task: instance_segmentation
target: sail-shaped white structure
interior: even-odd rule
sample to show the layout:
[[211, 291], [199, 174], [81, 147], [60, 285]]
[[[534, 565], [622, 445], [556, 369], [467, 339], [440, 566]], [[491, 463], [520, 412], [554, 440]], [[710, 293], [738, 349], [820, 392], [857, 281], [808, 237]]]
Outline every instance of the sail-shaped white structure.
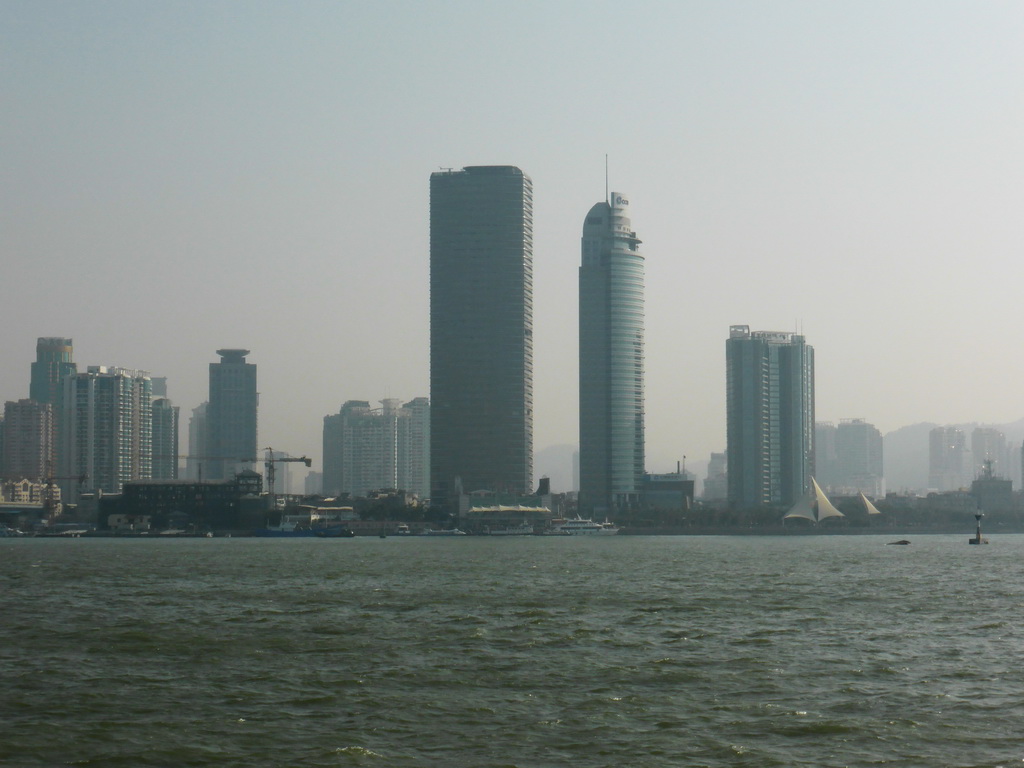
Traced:
[[878, 510], [872, 502], [865, 496], [863, 492], [858, 493], [862, 503], [863, 504], [868, 515], [878, 515], [882, 513]]
[[814, 504], [810, 495], [803, 495], [800, 499], [788, 512], [782, 520], [793, 518], [802, 518], [807, 519], [813, 522], [818, 522], [815, 515]]
[[845, 517], [842, 513], [834, 507], [812, 476], [812, 493], [801, 498], [789, 511], [782, 520], [793, 518], [804, 518], [816, 523], [824, 519], [834, 517]]

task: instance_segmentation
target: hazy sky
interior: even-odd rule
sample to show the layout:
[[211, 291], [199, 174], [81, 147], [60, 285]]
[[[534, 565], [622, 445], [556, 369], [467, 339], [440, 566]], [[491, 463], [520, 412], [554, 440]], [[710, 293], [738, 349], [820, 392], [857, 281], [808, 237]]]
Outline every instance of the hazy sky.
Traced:
[[[535, 206], [535, 448], [577, 441], [577, 275], [583, 217], [604, 195], [604, 157], [608, 154], [612, 189], [627, 193], [647, 261], [647, 449], [649, 470], [669, 471], [684, 454], [692, 464], [725, 447], [724, 345], [730, 323], [760, 330], [802, 330], [817, 352], [817, 420], [865, 417], [884, 432], [912, 422], [1011, 421], [1023, 416], [1019, 313], [1024, 229], [1024, 3], [1014, 2], [289, 2], [3, 2], [0, 6], [0, 246], [3, 268], [0, 399], [26, 398], [36, 336], [71, 336], [78, 364], [135, 367], [166, 377], [186, 433], [189, 410], [207, 397], [207, 367], [220, 347], [246, 347], [259, 368], [260, 444], [320, 459], [322, 418], [346, 400], [428, 396], [428, 179], [439, 167], [514, 163], [533, 178]], [[538, 463], [537, 474], [564, 471]]]

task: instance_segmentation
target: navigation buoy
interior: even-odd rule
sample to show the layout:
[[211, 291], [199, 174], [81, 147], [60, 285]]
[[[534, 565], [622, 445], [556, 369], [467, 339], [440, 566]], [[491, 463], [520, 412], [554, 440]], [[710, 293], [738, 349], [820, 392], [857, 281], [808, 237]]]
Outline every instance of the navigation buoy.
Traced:
[[976, 536], [968, 540], [970, 544], [974, 545], [987, 544], [989, 543], [987, 539], [982, 539], [981, 524], [981, 518], [983, 517], [983, 513], [979, 512], [975, 514], [976, 522], [977, 520]]

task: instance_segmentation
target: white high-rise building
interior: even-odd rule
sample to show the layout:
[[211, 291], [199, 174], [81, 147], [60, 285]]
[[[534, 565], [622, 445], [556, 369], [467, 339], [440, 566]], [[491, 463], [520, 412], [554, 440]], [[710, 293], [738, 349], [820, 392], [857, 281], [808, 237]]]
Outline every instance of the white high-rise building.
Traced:
[[977, 427], [972, 431], [971, 440], [971, 448], [974, 464], [974, 478], [980, 477], [985, 474], [986, 462], [990, 462], [989, 467], [993, 476], [1012, 480], [1009, 453], [1005, 435], [999, 429], [983, 427]]
[[430, 407], [428, 398], [421, 397], [403, 405], [399, 399], [382, 399], [380, 408], [371, 408], [369, 401], [347, 401], [338, 413], [324, 418], [323, 446], [323, 491], [325, 495], [348, 494], [352, 496], [365, 496], [369, 491], [389, 489], [406, 491], [424, 498], [429, 494]]
[[929, 488], [942, 492], [969, 488], [974, 478], [974, 466], [971, 452], [967, 447], [966, 438], [963, 431], [954, 427], [936, 427], [929, 432]]
[[430, 493], [430, 400], [426, 397], [418, 397], [403, 405], [405, 423], [400, 432], [402, 436], [402, 446], [400, 451], [399, 476], [399, 488], [416, 494], [422, 499], [428, 498]]
[[101, 491], [107, 493], [119, 493], [127, 481], [151, 478], [153, 454], [152, 435], [152, 384], [147, 371], [91, 365], [86, 371], [67, 376], [63, 383], [61, 445], [61, 478], [82, 477], [81, 484], [65, 479], [61, 481], [64, 498], [77, 502], [79, 492]]

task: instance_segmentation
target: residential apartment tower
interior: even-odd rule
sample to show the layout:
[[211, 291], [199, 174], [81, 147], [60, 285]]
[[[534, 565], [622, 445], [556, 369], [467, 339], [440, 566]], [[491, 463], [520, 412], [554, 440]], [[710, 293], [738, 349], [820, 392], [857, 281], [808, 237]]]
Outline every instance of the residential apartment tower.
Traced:
[[734, 510], [769, 506], [790, 506], [809, 491], [814, 468], [814, 352], [801, 334], [751, 331], [748, 325], [731, 326], [726, 346], [727, 372], [727, 448], [729, 503]]

